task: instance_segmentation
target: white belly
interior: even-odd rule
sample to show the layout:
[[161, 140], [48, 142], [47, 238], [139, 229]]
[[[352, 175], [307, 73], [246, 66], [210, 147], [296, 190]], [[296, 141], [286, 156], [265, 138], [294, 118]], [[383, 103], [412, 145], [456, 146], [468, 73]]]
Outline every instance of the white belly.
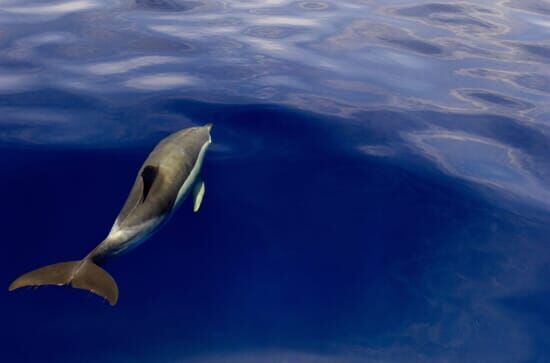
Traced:
[[169, 215], [162, 215], [135, 226], [130, 227], [126, 226], [121, 228], [115, 222], [106, 240], [111, 241], [112, 245], [113, 254], [118, 254], [132, 249], [138, 246], [150, 237], [166, 218]]

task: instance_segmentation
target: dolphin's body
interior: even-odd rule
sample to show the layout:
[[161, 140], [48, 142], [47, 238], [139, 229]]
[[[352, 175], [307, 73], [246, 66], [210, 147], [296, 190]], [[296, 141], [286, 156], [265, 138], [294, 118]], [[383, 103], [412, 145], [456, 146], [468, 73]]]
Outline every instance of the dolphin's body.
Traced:
[[171, 214], [181, 203], [190, 192], [194, 192], [194, 211], [198, 211], [205, 191], [204, 184], [200, 177], [200, 171], [206, 150], [211, 142], [210, 132], [211, 124], [200, 127], [191, 127], [172, 134], [161, 141], [150, 154], [140, 169], [130, 193], [108, 236], [82, 260], [58, 263], [34, 270], [19, 277], [9, 287], [9, 291], [25, 286], [54, 285], [70, 285], [74, 287], [88, 290], [107, 299], [111, 305], [115, 305], [118, 299], [118, 288], [113, 278], [99, 266], [106, 259], [135, 247], [148, 238]]

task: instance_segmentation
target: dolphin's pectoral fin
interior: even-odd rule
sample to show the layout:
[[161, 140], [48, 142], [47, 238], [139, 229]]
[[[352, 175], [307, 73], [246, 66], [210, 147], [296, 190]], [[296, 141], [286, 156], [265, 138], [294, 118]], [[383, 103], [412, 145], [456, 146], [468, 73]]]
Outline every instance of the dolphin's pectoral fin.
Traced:
[[141, 202], [145, 201], [151, 188], [153, 184], [153, 183], [158, 175], [158, 167], [156, 166], [146, 165], [148, 166], [145, 166], [141, 174], [143, 185], [142, 195]]
[[198, 180], [195, 185], [194, 190], [194, 202], [193, 211], [197, 213], [199, 209], [203, 199], [205, 192], [205, 185], [203, 181], [202, 180]]

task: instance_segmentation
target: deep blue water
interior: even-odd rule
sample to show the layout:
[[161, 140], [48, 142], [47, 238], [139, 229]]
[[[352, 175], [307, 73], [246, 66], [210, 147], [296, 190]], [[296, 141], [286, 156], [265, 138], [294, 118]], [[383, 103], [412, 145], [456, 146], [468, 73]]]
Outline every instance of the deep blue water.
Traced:
[[[343, 1], [5, 0], [0, 1], [0, 99], [1, 221], [2, 231], [0, 277], [6, 288], [0, 298], [0, 361], [7, 362], [313, 363], [358, 362], [550, 362], [550, 2], [528, 0], [439, 2], [413, 1]], [[121, 208], [141, 163], [157, 142], [172, 131], [213, 121], [212, 142], [203, 170], [207, 190], [200, 212], [194, 215], [188, 200], [163, 229], [139, 248], [104, 265], [119, 283], [120, 299], [115, 308], [86, 291], [53, 287], [7, 292], [7, 285], [21, 273], [51, 263], [81, 258], [104, 238]]]

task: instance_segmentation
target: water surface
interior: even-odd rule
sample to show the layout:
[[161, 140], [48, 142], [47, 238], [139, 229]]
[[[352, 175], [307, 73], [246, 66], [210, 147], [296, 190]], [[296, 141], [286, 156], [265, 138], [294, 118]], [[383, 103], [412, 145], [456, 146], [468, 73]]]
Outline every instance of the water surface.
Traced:
[[75, 0], [71, 1], [5, 0], [0, 2], [0, 139], [3, 243], [0, 275], [6, 286], [20, 273], [42, 265], [82, 257], [105, 236], [124, 201], [141, 163], [159, 139], [178, 129], [213, 121], [213, 143], [203, 169], [207, 192], [199, 214], [192, 213], [190, 203], [184, 204], [166, 227], [138, 249], [105, 265], [120, 287], [120, 302], [115, 308], [86, 292], [50, 287], [5, 293], [1, 300], [4, 328], [0, 330], [4, 360], [12, 362], [323, 362], [550, 362], [550, 186], [550, 3], [543, 1], [291, 1]]

